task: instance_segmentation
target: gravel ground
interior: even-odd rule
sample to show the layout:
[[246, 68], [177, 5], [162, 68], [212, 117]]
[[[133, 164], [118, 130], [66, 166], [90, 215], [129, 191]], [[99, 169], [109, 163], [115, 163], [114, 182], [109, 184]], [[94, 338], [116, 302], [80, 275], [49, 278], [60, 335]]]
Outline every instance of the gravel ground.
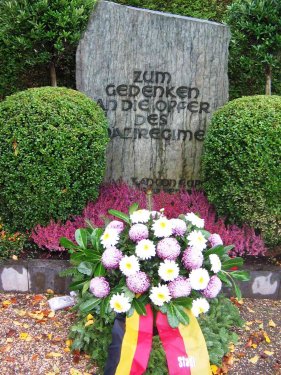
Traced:
[[[49, 309], [46, 295], [13, 294], [0, 294], [0, 315], [1, 319], [0, 332], [0, 374], [14, 375], [37, 375], [41, 374], [48, 375], [85, 375], [94, 374], [94, 368], [89, 363], [89, 358], [84, 355], [70, 353], [70, 343], [67, 339], [68, 329], [76, 317], [70, 310], [63, 310], [53, 313]], [[225, 371], [229, 368], [229, 375], [281, 375], [281, 301], [245, 299], [243, 304], [239, 306], [242, 316], [246, 321], [245, 327], [237, 331], [240, 337], [239, 343], [231, 349], [231, 353], [226, 359]], [[218, 374], [227, 373], [219, 369]]]

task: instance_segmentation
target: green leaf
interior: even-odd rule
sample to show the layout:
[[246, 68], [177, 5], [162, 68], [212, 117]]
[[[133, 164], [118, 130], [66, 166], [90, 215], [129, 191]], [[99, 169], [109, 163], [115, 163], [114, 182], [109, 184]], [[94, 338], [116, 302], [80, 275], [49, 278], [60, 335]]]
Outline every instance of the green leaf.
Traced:
[[63, 238], [60, 238], [60, 245], [67, 249], [76, 249], [79, 247], [72, 242], [72, 241], [65, 237], [61, 237]]
[[234, 278], [238, 280], [245, 281], [249, 281], [250, 279], [250, 273], [247, 271], [234, 271], [230, 272], [230, 275]]
[[176, 305], [182, 306], [186, 308], [189, 308], [190, 309], [192, 305], [192, 298], [186, 297], [180, 297], [173, 300], [173, 304]]
[[237, 258], [230, 259], [224, 262], [223, 261], [222, 268], [223, 270], [227, 270], [235, 266], [242, 266], [244, 262], [243, 258], [239, 257], [235, 257]]
[[112, 215], [119, 218], [125, 222], [129, 224], [131, 223], [129, 216], [124, 213], [121, 212], [113, 209], [111, 209], [107, 212]]
[[101, 245], [100, 238], [104, 231], [102, 228], [95, 228], [92, 233], [90, 237], [90, 239], [94, 249], [95, 250], [99, 252], [103, 249]]
[[164, 302], [163, 306], [159, 307], [159, 309], [163, 314], [167, 314], [168, 309], [167, 306], [169, 306], [165, 303]]
[[77, 268], [79, 272], [86, 275], [91, 276], [93, 272], [93, 268], [91, 263], [84, 261], [79, 264], [78, 268]]
[[84, 281], [79, 281], [73, 282], [69, 285], [69, 289], [73, 291], [74, 291], [78, 290], [83, 289], [84, 284], [87, 283], [88, 280], [82, 280]]
[[94, 275], [95, 277], [100, 276], [104, 276], [106, 273], [106, 271], [103, 265], [101, 264], [103, 263], [99, 263], [96, 268], [94, 272]]
[[108, 307], [109, 305], [110, 297], [107, 297], [103, 299], [102, 300], [100, 307], [100, 314], [102, 317], [105, 316], [106, 312], [107, 314]]
[[88, 291], [90, 283], [90, 280], [88, 280], [88, 282], [87, 280], [83, 286], [82, 290], [82, 294], [83, 296], [86, 292], [87, 291]]
[[169, 325], [173, 328], [174, 328], [178, 327], [179, 323], [179, 319], [178, 319], [176, 314], [175, 307], [171, 304], [173, 303], [169, 303], [167, 307], [167, 316]]
[[214, 247], [203, 252], [203, 254], [205, 258], [210, 255], [212, 254], [216, 254], [221, 257], [222, 256], [224, 255], [226, 251], [224, 246], [222, 245], [218, 245]]
[[89, 312], [101, 303], [102, 300], [98, 298], [94, 298], [94, 297], [90, 299], [89, 299], [81, 304], [79, 307], [80, 311], [85, 313]]
[[236, 246], [233, 245], [229, 245], [224, 247], [226, 253], [227, 251], [227, 253]]
[[83, 228], [82, 228], [75, 230], [75, 239], [78, 244], [81, 248], [86, 249], [87, 247], [87, 243], [88, 233], [87, 229]]
[[189, 323], [189, 318], [183, 307], [181, 306], [174, 305], [175, 312], [178, 319], [183, 325], [188, 325]]
[[241, 290], [240, 289], [236, 283], [234, 281], [233, 284], [236, 296], [238, 300], [241, 300], [242, 296]]
[[135, 309], [139, 315], [146, 315], [146, 311], [144, 303], [138, 300], [138, 298], [134, 298], [136, 299], [133, 299], [132, 304]]
[[129, 208], [129, 214], [132, 215], [137, 209], [138, 211], [139, 206], [138, 203], [133, 203]]
[[220, 271], [220, 272], [217, 273], [217, 275], [221, 281], [222, 281], [228, 285], [230, 288], [232, 285], [232, 284], [228, 277], [227, 278], [227, 274]]

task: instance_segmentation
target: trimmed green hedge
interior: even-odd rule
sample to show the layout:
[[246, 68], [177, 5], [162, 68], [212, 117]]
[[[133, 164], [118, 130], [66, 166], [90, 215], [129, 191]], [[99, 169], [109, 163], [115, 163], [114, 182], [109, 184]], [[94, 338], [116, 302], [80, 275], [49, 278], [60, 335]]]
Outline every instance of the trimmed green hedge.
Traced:
[[65, 219], [71, 214], [79, 213], [88, 200], [97, 198], [98, 189], [103, 177], [105, 165], [105, 150], [108, 139], [106, 118], [103, 112], [97, 104], [80, 92], [64, 88], [43, 87], [20, 92], [7, 98], [0, 105], [0, 216], [5, 224], [14, 230], [26, 230], [37, 224], [46, 224], [52, 219]]
[[204, 181], [204, 188], [210, 201], [216, 206], [219, 215], [227, 215], [230, 222], [247, 223], [261, 231], [268, 245], [275, 245], [279, 243], [281, 238], [280, 216], [281, 210], [281, 105], [281, 96], [255, 96], [240, 98], [230, 102], [216, 112], [213, 116], [204, 144], [205, 149], [202, 161], [202, 173]]

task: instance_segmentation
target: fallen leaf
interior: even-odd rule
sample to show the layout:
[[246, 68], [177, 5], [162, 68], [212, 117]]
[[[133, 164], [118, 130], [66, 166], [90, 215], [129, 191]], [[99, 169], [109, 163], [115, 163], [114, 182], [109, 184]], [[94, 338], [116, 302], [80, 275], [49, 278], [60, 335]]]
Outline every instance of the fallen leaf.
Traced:
[[248, 307], [247, 306], [247, 310], [252, 313], [255, 313], [255, 311]]
[[90, 320], [85, 323], [85, 327], [89, 326], [94, 324], [94, 321], [92, 320]]
[[263, 334], [266, 342], [268, 343], [272, 342], [271, 341], [269, 337], [265, 331], [263, 331]]
[[29, 334], [25, 332], [21, 332], [19, 338], [22, 340], [27, 341], [31, 341], [32, 339], [32, 338]]
[[247, 321], [245, 324], [248, 326], [252, 325], [254, 322], [252, 321]]
[[74, 368], [71, 368], [70, 371], [70, 375], [82, 375], [84, 374]]
[[68, 339], [66, 341], [66, 346], [69, 347], [72, 345], [73, 341], [74, 340]]
[[235, 347], [233, 343], [232, 342], [229, 346], [229, 349], [232, 354], [235, 350]]
[[6, 335], [7, 338], [15, 336], [17, 332], [15, 329], [9, 329], [9, 330]]
[[252, 363], [255, 364], [258, 362], [258, 361], [260, 357], [257, 355], [248, 360]]
[[17, 326], [21, 326], [23, 324], [17, 321], [13, 321], [13, 324]]
[[64, 352], [69, 353], [70, 352], [70, 348], [69, 347], [65, 347], [63, 350]]
[[271, 356], [275, 353], [270, 351], [269, 351], [265, 350], [264, 352], [267, 356]]
[[31, 358], [33, 360], [31, 361], [36, 361], [37, 360], [39, 356], [37, 354], [33, 354]]
[[259, 328], [261, 329], [265, 328], [264, 327], [262, 322], [260, 325], [259, 323]]
[[63, 356], [61, 355], [63, 354], [56, 352], [49, 352], [51, 353], [47, 353], [45, 357], [49, 359], [51, 358], [55, 358]]
[[17, 261], [18, 259], [19, 258], [15, 255], [13, 255], [12, 257], [12, 261], [13, 260]]
[[12, 338], [7, 338], [6, 341], [7, 343], [11, 343], [15, 340]]
[[93, 320], [93, 315], [92, 314], [88, 314], [86, 318], [87, 321], [92, 320]]
[[2, 306], [5, 308], [11, 305], [13, 303], [9, 300], [6, 300], [2, 302]]
[[256, 344], [252, 344], [251, 347], [255, 349], [255, 347], [256, 349], [258, 345]]
[[269, 326], [275, 328], [276, 327], [276, 323], [272, 320], [270, 320], [268, 324]]
[[54, 294], [54, 291], [51, 289], [47, 289], [46, 292], [48, 294]]
[[15, 309], [14, 308], [15, 313], [20, 316], [22, 317], [26, 315], [26, 311], [25, 310]]

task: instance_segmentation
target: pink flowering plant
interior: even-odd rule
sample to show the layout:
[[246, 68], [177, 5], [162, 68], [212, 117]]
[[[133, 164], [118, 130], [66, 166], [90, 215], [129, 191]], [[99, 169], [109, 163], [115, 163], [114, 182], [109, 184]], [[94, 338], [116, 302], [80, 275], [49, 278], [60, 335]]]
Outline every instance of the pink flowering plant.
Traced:
[[108, 212], [117, 218], [106, 225], [104, 229], [91, 227], [77, 230], [75, 234], [77, 245], [66, 238], [61, 238], [61, 245], [69, 249], [75, 277], [70, 289], [80, 292], [77, 307], [82, 313], [92, 313], [97, 314], [106, 319], [117, 313], [124, 313], [130, 317], [134, 311], [141, 315], [146, 315], [145, 305], [150, 304], [152, 308], [166, 314], [170, 325], [176, 328], [180, 323], [187, 325], [189, 321], [185, 308], [191, 309], [196, 317], [209, 310], [209, 299], [217, 297], [221, 290], [223, 283], [229, 286], [233, 286], [238, 299], [242, 298], [239, 287], [235, 284], [235, 279], [245, 281], [249, 279], [248, 273], [241, 270], [230, 270], [244, 265], [241, 257], [231, 258], [228, 254], [233, 246], [224, 246], [221, 237], [217, 234], [212, 234], [204, 229], [204, 219], [191, 212], [181, 215], [177, 218], [167, 219], [164, 208], [158, 212], [138, 208], [138, 204], [133, 204], [129, 209], [129, 214], [114, 210]]

